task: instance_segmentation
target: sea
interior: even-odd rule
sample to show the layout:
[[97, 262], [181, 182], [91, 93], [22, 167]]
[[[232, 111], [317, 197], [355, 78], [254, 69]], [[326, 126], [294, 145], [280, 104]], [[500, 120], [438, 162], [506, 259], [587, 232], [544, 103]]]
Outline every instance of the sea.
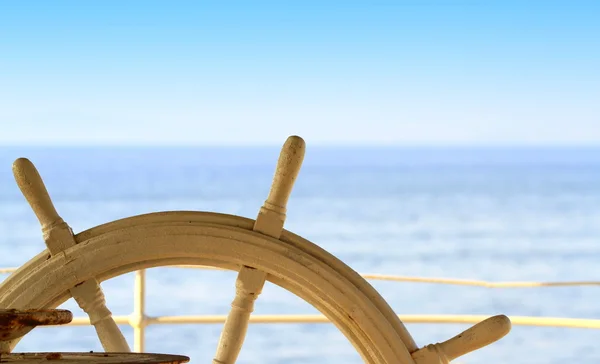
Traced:
[[[289, 202], [286, 228], [323, 247], [360, 273], [505, 281], [600, 281], [600, 147], [311, 147], [309, 142], [302, 169]], [[43, 178], [60, 214], [76, 232], [124, 217], [158, 211], [181, 210], [213, 211], [254, 218], [268, 193], [279, 152], [277, 147], [0, 147], [0, 264], [3, 268], [20, 266], [44, 249], [39, 224], [14, 182], [10, 166], [18, 156], [32, 159]], [[463, 314], [585, 318], [600, 319], [600, 286], [585, 286], [496, 289], [435, 284], [370, 281], [398, 314]], [[238, 363], [322, 363], [341, 364], [362, 363], [360, 356], [333, 324], [251, 324]], [[512, 363], [563, 363], [596, 364], [600, 362], [600, 329], [515, 326], [507, 336], [496, 343], [456, 360], [460, 363], [499, 364]], [[234, 292], [235, 272], [166, 267], [147, 270], [147, 312], [148, 316], [227, 314]], [[209, 363], [214, 354], [222, 324], [148, 326], [146, 333], [146, 352], [190, 355], [192, 363]], [[21, 341], [15, 351], [103, 351], [92, 326], [36, 328]], [[289, 292], [268, 283], [256, 304], [256, 314], [315, 314], [319, 311]], [[132, 313], [134, 277], [132, 273], [102, 283], [108, 304], [115, 316]], [[444, 341], [469, 327], [461, 324], [406, 324], [419, 346]], [[72, 300], [62, 305], [81, 317], [83, 313]], [[132, 346], [132, 328], [121, 326]]]

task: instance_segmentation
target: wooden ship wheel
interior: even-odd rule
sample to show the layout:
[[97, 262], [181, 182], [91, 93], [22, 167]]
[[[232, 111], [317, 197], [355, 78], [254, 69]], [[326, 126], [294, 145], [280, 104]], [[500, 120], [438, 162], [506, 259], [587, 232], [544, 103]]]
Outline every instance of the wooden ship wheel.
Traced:
[[489, 318], [447, 341], [419, 348], [394, 311], [373, 287], [356, 272], [332, 255], [304, 238], [283, 229], [286, 216], [286, 205], [304, 157], [305, 143], [300, 137], [292, 136], [285, 142], [279, 158], [270, 192], [256, 219], [210, 212], [180, 211], [152, 213], [118, 220], [75, 234], [57, 212], [35, 167], [28, 159], [20, 158], [13, 163], [13, 171], [17, 184], [39, 220], [47, 249], [22, 266], [0, 284], [0, 323], [6, 322], [8, 316], [36, 313], [36, 320], [22, 319], [26, 327], [17, 329], [0, 324], [0, 362], [36, 362], [49, 360], [46, 353], [15, 354], [11, 352], [19, 339], [35, 326], [45, 324], [61, 324], [70, 320], [57, 307], [72, 297], [88, 316], [106, 353], [56, 353], [60, 360], [81, 363], [183, 363], [188, 358], [155, 354], [130, 353], [128, 344], [106, 305], [100, 282], [136, 270], [169, 265], [203, 265], [239, 271], [235, 285], [235, 294], [212, 364], [234, 364], [241, 351], [253, 306], [267, 280], [293, 293], [319, 310], [345, 335], [367, 364], [442, 364], [498, 340], [510, 331], [510, 321], [504, 314]]

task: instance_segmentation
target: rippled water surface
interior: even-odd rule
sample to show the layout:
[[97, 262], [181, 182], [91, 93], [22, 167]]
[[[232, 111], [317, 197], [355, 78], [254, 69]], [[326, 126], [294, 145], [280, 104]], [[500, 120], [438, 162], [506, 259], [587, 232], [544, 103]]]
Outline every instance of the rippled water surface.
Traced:
[[[600, 280], [600, 149], [322, 149], [309, 146], [303, 168], [288, 206], [287, 228], [327, 249], [359, 272], [504, 281], [515, 280]], [[20, 266], [44, 248], [38, 223], [16, 187], [11, 172], [11, 162], [18, 156], [28, 156], [38, 167], [60, 213], [77, 232], [106, 222], [136, 214], [168, 210], [197, 210], [222, 212], [254, 218], [267, 194], [278, 153], [277, 148], [118, 149], [100, 148], [59, 149], [5, 148], [0, 153], [0, 266]], [[466, 314], [598, 318], [600, 314], [600, 288], [595, 286], [558, 288], [498, 289], [373, 281], [374, 285], [399, 314]], [[252, 325], [238, 363], [361, 363], [361, 359], [344, 337], [330, 324], [296, 324], [292, 325]], [[461, 363], [598, 363], [600, 359], [600, 330], [515, 326], [508, 336], [492, 346], [464, 357]], [[155, 268], [147, 272], [147, 310], [149, 315], [181, 315], [226, 314], [233, 296], [234, 272]], [[146, 351], [191, 355], [193, 363], [208, 363], [214, 353], [221, 325], [149, 326]], [[92, 327], [36, 329], [19, 344], [18, 351], [98, 351], [102, 350]], [[311, 306], [278, 287], [267, 284], [254, 312], [261, 314], [318, 313]], [[133, 309], [133, 274], [102, 283], [109, 305], [115, 315], [128, 315]], [[409, 324], [409, 329], [419, 345], [445, 340], [467, 327], [460, 325], [432, 324]], [[72, 300], [63, 305], [79, 315], [83, 314]], [[127, 339], [133, 341], [131, 328], [123, 326]]]

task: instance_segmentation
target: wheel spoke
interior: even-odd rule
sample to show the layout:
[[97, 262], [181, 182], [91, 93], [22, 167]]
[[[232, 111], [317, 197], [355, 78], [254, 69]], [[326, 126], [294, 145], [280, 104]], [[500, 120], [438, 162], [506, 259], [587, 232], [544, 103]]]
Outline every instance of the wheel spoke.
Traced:
[[90, 279], [69, 290], [81, 309], [88, 314], [91, 324], [94, 326], [100, 341], [105, 351], [110, 352], [130, 352], [129, 346], [123, 334], [113, 319], [111, 311], [107, 308], [105, 298], [99, 284], [96, 279]]
[[241, 350], [248, 326], [250, 315], [253, 310], [255, 301], [261, 292], [265, 282], [265, 276], [264, 272], [244, 266], [241, 269], [236, 280], [236, 290], [235, 297], [231, 305], [231, 310], [227, 318], [221, 335], [213, 364], [234, 364]]
[[[298, 175], [304, 157], [305, 143], [300, 137], [292, 136], [287, 139], [281, 151], [268, 197], [259, 211], [253, 230], [277, 239], [281, 236], [286, 217], [286, 207], [295, 181]], [[244, 265], [240, 271], [236, 280], [236, 293], [232, 304], [232, 308], [227, 318], [222, 331], [213, 364], [234, 364], [241, 350], [247, 330], [250, 315], [253, 310], [255, 300], [261, 292], [266, 280], [266, 273]]]
[[[56, 210], [45, 186], [36, 168], [28, 159], [20, 158], [13, 163], [13, 171], [17, 184], [37, 217], [42, 227], [43, 238], [52, 256], [62, 252], [76, 244], [71, 228], [60, 216]], [[104, 350], [115, 352], [130, 352], [130, 349], [122, 333], [114, 321], [111, 311], [107, 308], [104, 295], [97, 280], [92, 279], [79, 283], [69, 291], [82, 310], [86, 312], [95, 328]]]

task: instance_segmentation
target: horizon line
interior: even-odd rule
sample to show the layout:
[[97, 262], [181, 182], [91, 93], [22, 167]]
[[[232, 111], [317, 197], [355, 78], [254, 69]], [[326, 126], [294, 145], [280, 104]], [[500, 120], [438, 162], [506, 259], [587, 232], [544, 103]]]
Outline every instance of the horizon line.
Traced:
[[[600, 141], [571, 142], [563, 141], [528, 142], [520, 141], [500, 141], [496, 142], [484, 141], [477, 142], [471, 141], [444, 142], [424, 141], [407, 142], [403, 141], [386, 142], [382, 141], [311, 141], [303, 137], [308, 147], [327, 148], [525, 148], [595, 148], [600, 147]], [[245, 143], [241, 142], [201, 142], [197, 143], [183, 142], [127, 142], [111, 141], [92, 142], [88, 141], [59, 143], [53, 142], [4, 142], [0, 142], [0, 148], [112, 148], [216, 148], [264, 148], [281, 147], [285, 142], [286, 138], [278, 142]]]
[[[307, 143], [307, 148], [330, 149], [346, 149], [350, 148], [361, 149], [508, 149], [512, 148], [519, 149], [600, 149], [600, 143], [576, 144], [575, 143], [569, 144], [565, 143], [561, 144], [540, 143], [536, 144], [529, 143], [499, 144], [426, 144], [368, 144], [360, 143], [352, 144], [348, 143], [341, 144]], [[137, 148], [144, 149], [200, 149], [204, 148], [227, 149], [252, 149], [281, 148], [283, 143], [278, 144], [272, 143], [266, 144], [213, 144], [209, 143], [203, 144], [107, 144], [0, 144], [0, 149], [19, 149], [23, 148], [44, 149], [55, 149], [66, 148], [89, 149], [102, 148], [133, 149]]]

